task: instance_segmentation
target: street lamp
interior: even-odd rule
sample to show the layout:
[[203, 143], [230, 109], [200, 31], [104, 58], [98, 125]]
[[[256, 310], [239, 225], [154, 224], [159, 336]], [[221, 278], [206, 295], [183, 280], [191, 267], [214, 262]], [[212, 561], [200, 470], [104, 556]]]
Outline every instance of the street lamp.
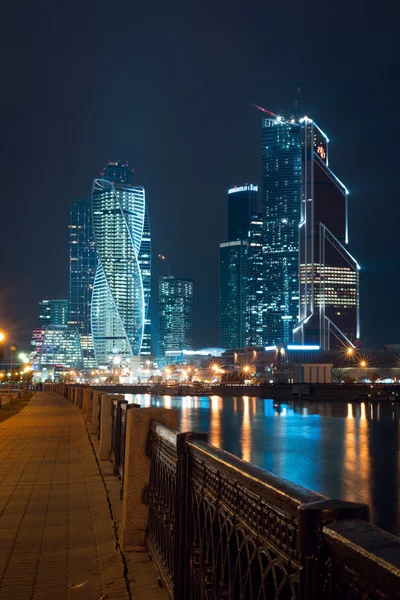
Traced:
[[11, 375], [9, 381], [8, 393], [10, 397], [10, 404], [12, 400], [11, 395], [11, 385], [12, 375], [13, 361], [13, 357], [16, 350], [16, 346], [12, 345], [11, 347], [10, 345], [10, 367]]
[[355, 350], [351, 347], [348, 347], [346, 351], [347, 355], [349, 356], [353, 355], [354, 351]]

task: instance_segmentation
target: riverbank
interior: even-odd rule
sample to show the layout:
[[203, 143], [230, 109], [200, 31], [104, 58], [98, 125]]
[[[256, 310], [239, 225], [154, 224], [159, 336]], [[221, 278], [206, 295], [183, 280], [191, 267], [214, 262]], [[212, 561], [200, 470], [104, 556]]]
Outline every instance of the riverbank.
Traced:
[[[192, 396], [218, 396], [223, 397], [246, 396], [286, 401], [291, 400], [340, 401], [345, 402], [354, 401], [358, 402], [387, 400], [398, 401], [400, 397], [400, 385], [393, 384], [389, 386], [378, 384], [307, 384], [295, 385], [289, 384], [245, 385], [225, 384], [223, 385], [213, 385], [205, 391], [200, 391], [189, 386], [179, 386], [165, 392], [164, 395], [177, 396], [187, 395]], [[148, 394], [159, 395], [151, 386], [141, 385], [108, 385], [95, 388], [109, 393], [128, 394]]]

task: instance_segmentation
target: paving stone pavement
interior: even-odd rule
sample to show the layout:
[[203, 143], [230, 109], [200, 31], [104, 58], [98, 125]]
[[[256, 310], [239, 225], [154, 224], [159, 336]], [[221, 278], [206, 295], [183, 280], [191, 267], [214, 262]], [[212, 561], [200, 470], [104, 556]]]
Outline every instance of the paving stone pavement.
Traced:
[[81, 414], [76, 407], [59, 395], [49, 392], [35, 393], [29, 405], [19, 414], [0, 424], [0, 600], [76, 600], [128, 599], [122, 557], [117, 546], [105, 490]]

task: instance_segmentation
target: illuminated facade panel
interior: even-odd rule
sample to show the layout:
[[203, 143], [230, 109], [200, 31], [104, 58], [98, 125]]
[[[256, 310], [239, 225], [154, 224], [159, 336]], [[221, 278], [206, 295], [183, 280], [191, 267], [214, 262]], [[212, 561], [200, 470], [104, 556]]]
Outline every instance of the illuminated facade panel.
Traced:
[[43, 339], [40, 350], [40, 356], [39, 360], [40, 368], [46, 368], [56, 366], [67, 368], [83, 368], [83, 357], [80, 345], [78, 330], [64, 326], [50, 326], [45, 329]]
[[193, 280], [180, 279], [170, 276], [164, 276], [159, 278], [159, 335], [160, 353], [163, 357], [168, 352], [174, 351], [191, 350], [193, 343]]
[[70, 205], [69, 214], [69, 229], [68, 238], [70, 267], [69, 276], [69, 316], [68, 323], [72, 328], [77, 328], [80, 334], [86, 336], [91, 335], [91, 304], [94, 280], [97, 267], [97, 256], [92, 224], [91, 207], [91, 198], [80, 198]]
[[299, 120], [279, 118], [262, 119], [262, 192], [264, 227], [265, 323], [268, 344], [297, 342], [301, 344], [318, 344], [324, 349], [329, 349], [332, 345], [353, 343], [360, 335], [359, 300], [359, 265], [348, 250], [348, 189], [329, 168], [328, 153], [329, 140], [322, 130], [307, 116]]
[[259, 213], [258, 204], [258, 186], [253, 184], [248, 184], [241, 186], [228, 189], [228, 240], [230, 241], [247, 239], [249, 231], [251, 218]]
[[220, 317], [219, 321], [220, 325], [220, 346], [227, 348], [241, 348], [245, 346], [246, 342], [246, 322], [248, 326], [246, 301], [247, 291], [247, 259], [248, 241], [244, 240], [238, 240], [220, 243]]
[[298, 125], [291, 123], [283, 124], [281, 120], [262, 119], [262, 159], [261, 190], [264, 227], [264, 275], [265, 279], [264, 296], [264, 324], [266, 332], [265, 344], [287, 343], [292, 341], [293, 324], [297, 322], [299, 297], [299, 230], [301, 199], [301, 158], [302, 154], [300, 130]]
[[[150, 290], [149, 286], [144, 288], [143, 280], [149, 281], [148, 273], [143, 274], [139, 260], [140, 255], [149, 253], [150, 235], [148, 218], [145, 228], [146, 216], [145, 192], [143, 187], [127, 187], [102, 179], [96, 179], [93, 184], [92, 203], [92, 213], [94, 233], [99, 264], [97, 270], [94, 283], [91, 317], [93, 341], [96, 360], [100, 365], [108, 365], [115, 353], [122, 359], [129, 359], [140, 355], [149, 302]], [[151, 269], [147, 264], [147, 272]]]
[[50, 325], [62, 325], [66, 326], [68, 323], [68, 300], [63, 300], [55, 299], [53, 300], [43, 300], [39, 302], [39, 327], [45, 328]]
[[249, 346], [260, 347], [264, 346], [265, 337], [264, 316], [264, 286], [265, 282], [264, 271], [263, 238], [263, 221], [261, 216], [254, 216], [250, 221], [248, 236], [247, 257], [246, 290], [246, 327], [245, 346]]

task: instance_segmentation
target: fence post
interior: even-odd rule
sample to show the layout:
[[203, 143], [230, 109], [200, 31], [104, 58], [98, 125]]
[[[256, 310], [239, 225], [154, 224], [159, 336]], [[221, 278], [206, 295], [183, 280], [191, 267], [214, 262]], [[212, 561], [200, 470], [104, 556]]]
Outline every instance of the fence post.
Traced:
[[304, 565], [301, 584], [304, 598], [316, 598], [327, 597], [327, 591], [330, 587], [331, 574], [322, 554], [322, 528], [326, 524], [345, 519], [352, 519], [369, 520], [369, 509], [367, 505], [363, 504], [331, 499], [326, 499], [298, 506], [298, 550], [303, 555]]
[[95, 391], [94, 393], [93, 391], [92, 402], [91, 424], [91, 428], [90, 430], [92, 434], [97, 434], [99, 431], [99, 417], [101, 397], [104, 392], [99, 392]]
[[150, 476], [150, 458], [147, 454], [147, 445], [151, 420], [156, 420], [171, 428], [176, 430], [178, 426], [178, 411], [162, 408], [150, 407], [148, 408], [132, 408], [127, 412], [127, 416], [124, 469], [124, 490], [122, 510], [121, 534], [121, 542], [124, 550], [146, 550], [146, 536], [149, 518], [148, 491]]
[[174, 600], [185, 600], [190, 597], [190, 573], [191, 537], [190, 525], [191, 521], [190, 484], [191, 471], [190, 458], [188, 450], [188, 443], [193, 440], [208, 442], [208, 434], [204, 433], [199, 433], [190, 432], [177, 435], [177, 458], [176, 479], [175, 502], [175, 545], [174, 568]]
[[100, 446], [99, 455], [101, 460], [108, 460], [110, 459], [112, 444], [112, 412], [113, 400], [118, 399], [124, 399], [124, 395], [119, 395], [103, 394], [101, 401], [101, 409], [100, 432]]

